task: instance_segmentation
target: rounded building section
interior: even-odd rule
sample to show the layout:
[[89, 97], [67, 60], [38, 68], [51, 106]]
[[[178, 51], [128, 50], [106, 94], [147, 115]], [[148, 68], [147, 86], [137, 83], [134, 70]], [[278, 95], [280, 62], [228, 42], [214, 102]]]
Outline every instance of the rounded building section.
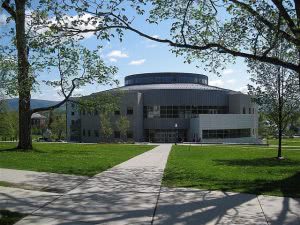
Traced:
[[157, 84], [164, 84], [181, 83], [200, 84], [204, 85], [208, 85], [208, 77], [204, 75], [200, 74], [188, 73], [146, 73], [142, 74], [138, 74], [130, 75], [125, 77], [125, 86], [136, 85]]
[[[251, 101], [251, 96], [231, 90], [208, 85], [208, 77], [202, 74], [186, 73], [170, 73], [154, 73], [136, 74], [125, 77], [125, 86], [110, 90], [113, 94], [114, 91], [121, 91], [122, 95], [120, 101], [120, 109], [112, 113], [112, 117], [111, 121], [118, 121], [122, 115], [126, 117], [130, 125], [125, 135], [120, 133], [117, 126], [114, 126], [114, 131], [110, 139], [113, 141], [125, 141], [132, 140], [138, 142], [187, 142], [220, 143], [226, 142], [235, 143], [257, 143], [257, 129], [258, 121], [256, 105]], [[91, 116], [91, 113], [82, 113], [80, 119], [82, 132], [81, 141], [86, 142], [98, 142], [102, 140], [101, 129], [98, 115]]]

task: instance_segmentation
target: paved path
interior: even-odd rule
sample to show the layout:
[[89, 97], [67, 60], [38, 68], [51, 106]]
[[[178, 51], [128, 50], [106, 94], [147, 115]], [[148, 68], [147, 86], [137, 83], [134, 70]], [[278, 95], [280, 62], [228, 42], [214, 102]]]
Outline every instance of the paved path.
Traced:
[[189, 188], [163, 188], [162, 187], [154, 220], [154, 224], [167, 225], [177, 225], [181, 224], [200, 225], [222, 225], [226, 224], [231, 225], [300, 225], [300, 199], [269, 196], [258, 196], [250, 194], [201, 190]]
[[62, 196], [51, 203], [34, 212], [31, 216], [26, 217], [16, 224], [21, 225], [29, 225], [46, 224], [50, 225], [83, 224], [151, 224], [157, 201], [159, 194], [163, 173], [172, 144], [165, 144], [157, 147], [152, 150], [131, 159], [97, 175], [83, 183], [73, 190]]
[[22, 186], [23, 183], [26, 186], [31, 186], [32, 189], [37, 190], [46, 190], [50, 192], [59, 193], [64, 193], [73, 189], [81, 183], [88, 179], [88, 177], [82, 176], [69, 175], [52, 173], [39, 172], [19, 170], [10, 169], [6, 169], [0, 168], [0, 181], [4, 181]]

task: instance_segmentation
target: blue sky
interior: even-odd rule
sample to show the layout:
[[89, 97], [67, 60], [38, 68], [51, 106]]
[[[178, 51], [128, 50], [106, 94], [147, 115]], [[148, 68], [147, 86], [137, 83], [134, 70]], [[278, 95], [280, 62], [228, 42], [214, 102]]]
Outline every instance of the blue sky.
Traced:
[[[119, 70], [115, 77], [120, 81], [120, 86], [124, 85], [124, 77], [131, 74], [147, 72], [189, 72], [207, 75], [209, 79], [209, 85], [217, 86], [239, 91], [246, 91], [246, 86], [249, 82], [249, 76], [247, 73], [247, 68], [242, 59], [238, 59], [235, 64], [228, 64], [227, 68], [223, 71], [221, 76], [207, 72], [201, 62], [195, 62], [191, 64], [184, 64], [184, 57], [177, 57], [172, 53], [167, 45], [154, 42], [141, 37], [131, 32], [126, 32], [122, 42], [120, 42], [117, 38], [112, 40], [109, 42], [106, 41], [102, 43], [103, 48], [100, 53], [107, 65], [112, 65], [117, 66]], [[157, 36], [161, 38], [168, 37], [168, 33], [169, 27], [167, 23], [161, 24], [159, 26], [146, 24], [142, 18], [134, 22], [135, 27], [150, 35]], [[61, 99], [56, 90], [50, 87], [43, 85], [40, 86], [40, 91], [32, 94], [32, 98], [51, 100], [57, 100]], [[96, 85], [88, 85], [77, 90], [75, 94], [78, 95], [86, 95], [111, 88], [110, 86]], [[83, 42], [84, 45], [90, 48], [94, 48], [101, 43], [94, 36], [90, 35]], [[52, 80], [56, 78], [54, 74], [49, 74], [43, 73], [39, 79], [41, 80], [45, 79]], [[0, 29], [1, 27], [1, 20], [5, 19], [5, 14], [0, 11]]]

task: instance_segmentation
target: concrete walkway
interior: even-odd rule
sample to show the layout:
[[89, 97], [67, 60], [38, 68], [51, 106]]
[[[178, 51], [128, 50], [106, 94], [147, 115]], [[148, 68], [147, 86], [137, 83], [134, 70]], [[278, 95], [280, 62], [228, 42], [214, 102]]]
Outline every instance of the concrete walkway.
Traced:
[[250, 194], [202, 190], [190, 188], [163, 188], [162, 187], [154, 220], [154, 224], [167, 225], [177, 225], [181, 224], [200, 225], [222, 225], [226, 224], [231, 225], [300, 225], [300, 199], [270, 196], [258, 196]]
[[46, 190], [47, 192], [60, 193], [64, 193], [73, 189], [81, 183], [88, 179], [88, 177], [62, 174], [51, 173], [39, 172], [19, 170], [10, 169], [6, 169], [0, 168], [0, 181], [4, 181], [22, 186], [22, 185], [31, 187], [34, 190]]
[[131, 159], [97, 175], [83, 183], [73, 190], [69, 192], [47, 205], [34, 212], [34, 213], [17, 223], [19, 225], [29, 225], [46, 224], [50, 225], [83, 224], [151, 224], [159, 195], [163, 173], [172, 144], [165, 144], [157, 147], [152, 150]]

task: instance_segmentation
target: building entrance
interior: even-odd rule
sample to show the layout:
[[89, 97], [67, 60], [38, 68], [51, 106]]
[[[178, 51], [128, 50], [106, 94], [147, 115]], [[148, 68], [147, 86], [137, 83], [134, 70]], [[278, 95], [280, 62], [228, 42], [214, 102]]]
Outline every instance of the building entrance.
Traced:
[[187, 134], [186, 130], [181, 129], [175, 130], [177, 129], [146, 129], [145, 132], [145, 141], [161, 143], [170, 143], [181, 142], [186, 141], [186, 136], [187, 138], [186, 132]]

